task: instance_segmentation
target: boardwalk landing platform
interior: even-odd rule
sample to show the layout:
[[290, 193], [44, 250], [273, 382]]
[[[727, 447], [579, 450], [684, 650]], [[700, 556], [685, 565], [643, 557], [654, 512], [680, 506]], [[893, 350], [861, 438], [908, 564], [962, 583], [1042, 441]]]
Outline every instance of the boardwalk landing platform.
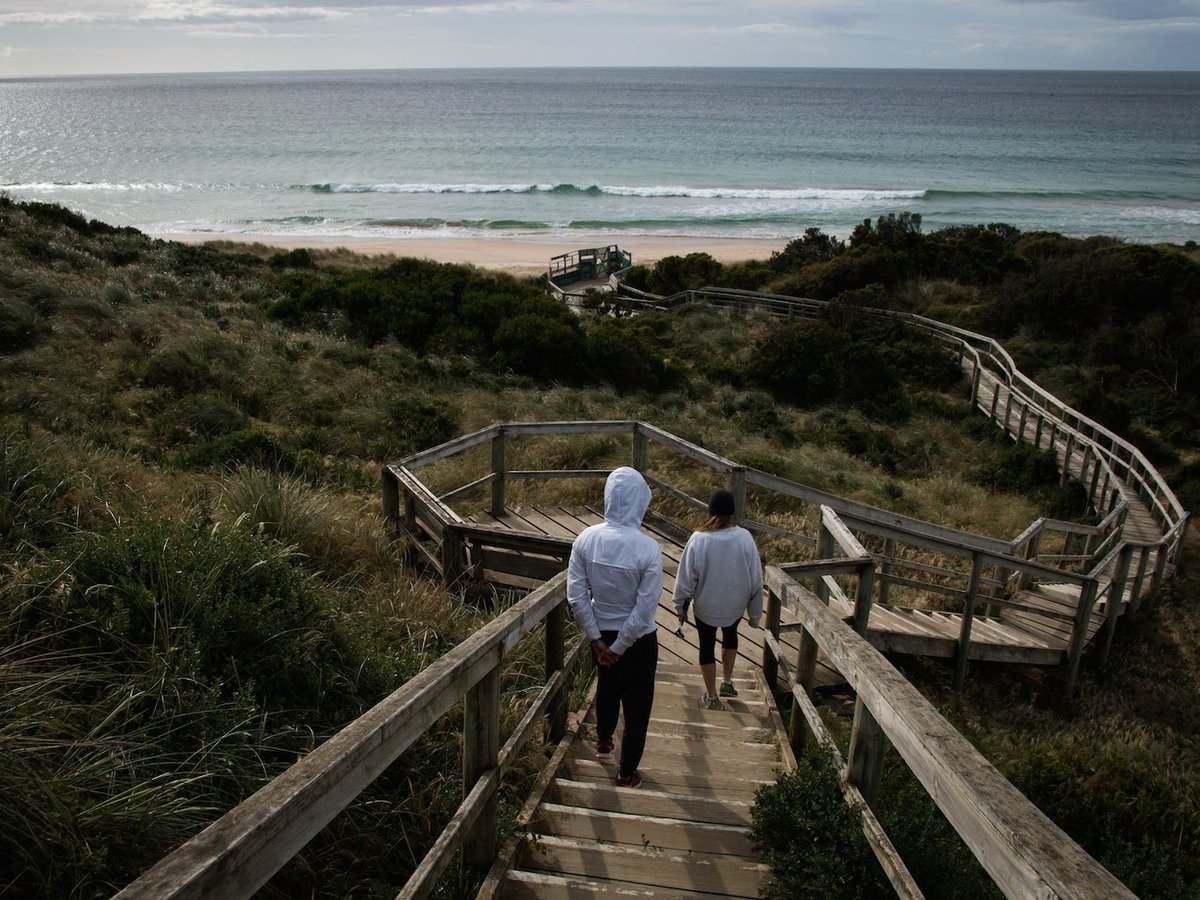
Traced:
[[721, 709], [702, 709], [697, 695], [702, 691], [698, 667], [660, 661], [646, 748], [640, 769], [644, 779], [637, 789], [615, 787], [621, 726], [613, 761], [596, 760], [594, 716], [592, 711], [556, 753], [552, 778], [543, 780], [544, 792], [527, 803], [523, 825], [529, 833], [519, 841], [512, 868], [502, 875], [498, 895], [505, 898], [578, 898], [594, 896], [682, 897], [758, 897], [769, 872], [748, 837], [751, 805], [758, 787], [774, 782], [780, 770], [794, 767], [759, 676], [752, 669], [738, 680], [739, 697], [723, 700]]
[[[1021, 609], [1008, 609], [1002, 617], [975, 614], [968, 653], [970, 660], [1054, 666], [1064, 663], [1069, 650], [1073, 612], [1078, 600], [1078, 588], [1068, 585], [1041, 585], [1035, 590], [1021, 592]], [[865, 638], [882, 651], [952, 659], [957, 655], [962, 629], [962, 613], [874, 604]], [[677, 623], [671, 598], [682, 547], [689, 533], [672, 521], [650, 513], [643, 525], [643, 531], [658, 540], [664, 554], [664, 590], [657, 613], [661, 659], [690, 665], [696, 663], [698, 650], [694, 628], [685, 625], [683, 639], [674, 634]], [[502, 517], [480, 512], [468, 517], [473, 524], [572, 539], [587, 526], [604, 521], [600, 507], [586, 506], [546, 506], [506, 509]], [[750, 628], [744, 618], [739, 627], [739, 668], [760, 666], [764, 631]], [[844, 683], [844, 679], [832, 668], [820, 662], [812, 686], [817, 689]], [[829, 607], [848, 623], [854, 616], [853, 604], [833, 596]], [[1093, 639], [1104, 625], [1105, 613], [1099, 610], [1088, 623], [1088, 639]], [[782, 643], [794, 652], [799, 650], [794, 634], [784, 634]], [[794, 622], [786, 609], [782, 612], [784, 626]]]

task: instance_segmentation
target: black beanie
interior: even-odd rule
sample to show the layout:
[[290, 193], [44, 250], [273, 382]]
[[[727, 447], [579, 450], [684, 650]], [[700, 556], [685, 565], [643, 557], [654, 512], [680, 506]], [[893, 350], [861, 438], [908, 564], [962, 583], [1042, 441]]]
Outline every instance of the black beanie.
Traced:
[[729, 516], [735, 514], [735, 502], [732, 493], [723, 489], [717, 489], [711, 496], [708, 506], [708, 511], [710, 515], [722, 515]]

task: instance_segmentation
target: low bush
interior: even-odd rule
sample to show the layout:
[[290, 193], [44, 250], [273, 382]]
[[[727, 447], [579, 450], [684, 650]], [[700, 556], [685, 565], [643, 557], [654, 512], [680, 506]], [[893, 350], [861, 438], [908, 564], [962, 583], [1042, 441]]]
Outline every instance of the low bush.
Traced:
[[186, 448], [179, 456], [180, 463], [186, 468], [235, 467], [241, 465], [288, 471], [295, 470], [296, 453], [271, 434], [256, 427], [249, 427], [200, 441]]
[[1160, 769], [1118, 748], [1097, 754], [1093, 749], [1033, 747], [1016, 759], [1007, 773], [1012, 782], [1083, 847], [1140, 897], [1150, 900], [1179, 900], [1196, 897], [1200, 886], [1200, 814], [1178, 802], [1175, 783]]
[[249, 420], [245, 413], [229, 398], [214, 392], [188, 394], [171, 403], [155, 415], [150, 434], [164, 446], [173, 446], [230, 434], [245, 428]]
[[810, 743], [797, 761], [797, 771], [781, 775], [774, 784], [760, 788], [755, 795], [750, 836], [760, 847], [763, 859], [773, 874], [762, 894], [768, 898], [820, 897], [826, 900], [853, 900], [894, 896], [862, 833], [859, 811], [847, 805], [840, 788], [840, 777], [831, 762], [827, 750]]

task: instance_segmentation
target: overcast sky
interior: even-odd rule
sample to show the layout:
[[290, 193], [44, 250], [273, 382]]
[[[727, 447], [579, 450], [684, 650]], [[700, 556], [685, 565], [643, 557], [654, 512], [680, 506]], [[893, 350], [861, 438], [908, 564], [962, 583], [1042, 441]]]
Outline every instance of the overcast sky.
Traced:
[[770, 66], [1197, 70], [1200, 66], [1200, 0], [679, 0], [281, 0], [0, 0], [0, 78], [35, 75], [147, 72], [508, 66]]

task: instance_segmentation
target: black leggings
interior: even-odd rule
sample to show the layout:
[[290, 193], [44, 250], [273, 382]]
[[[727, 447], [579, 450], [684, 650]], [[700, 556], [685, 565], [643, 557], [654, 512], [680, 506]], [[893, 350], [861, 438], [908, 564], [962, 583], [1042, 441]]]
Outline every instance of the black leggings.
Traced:
[[[710, 625], [695, 617], [695, 624], [699, 646], [699, 661], [701, 665], [712, 664], [716, 663], [715, 648], [717, 626]], [[723, 649], [727, 651], [736, 650], [738, 646], [738, 621], [731, 625], [721, 627], [721, 641]]]
[[[653, 702], [658, 651], [657, 635], [652, 632], [634, 641], [611, 667], [598, 666], [598, 682], [595, 702], [597, 718], [597, 735], [600, 740], [611, 739], [616, 729], [620, 710], [624, 710], [624, 725], [620, 753], [620, 774], [628, 777], [638, 766], [643, 754]], [[601, 637], [609, 647], [617, 639], [618, 631], [601, 631]]]

